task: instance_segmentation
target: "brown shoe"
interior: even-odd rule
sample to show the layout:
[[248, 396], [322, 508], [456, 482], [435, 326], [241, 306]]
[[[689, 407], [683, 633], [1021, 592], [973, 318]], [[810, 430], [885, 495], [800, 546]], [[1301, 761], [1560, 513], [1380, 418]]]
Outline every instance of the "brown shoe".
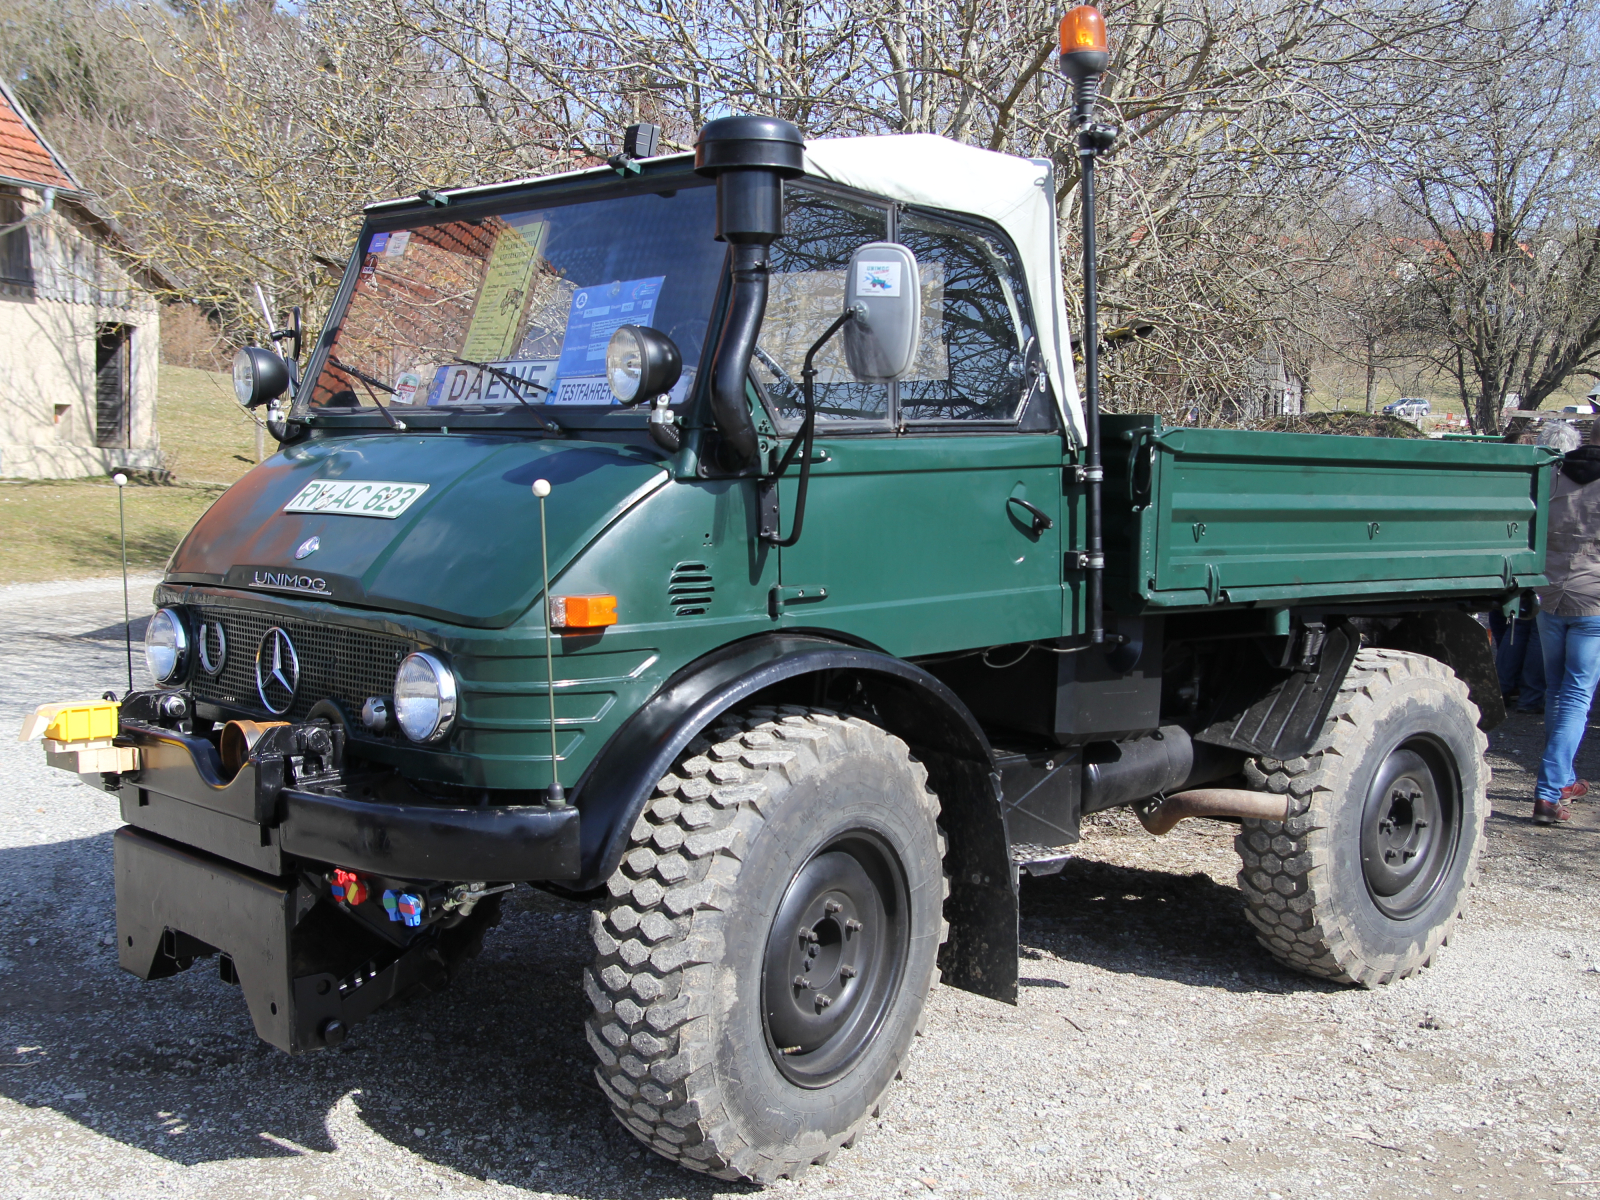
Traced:
[[1589, 786], [1585, 780], [1579, 779], [1574, 783], [1562, 789], [1560, 795], [1561, 802], [1579, 799], [1586, 796]]
[[1559, 822], [1570, 820], [1571, 814], [1570, 810], [1563, 803], [1540, 800], [1536, 800], [1534, 805], [1533, 818], [1534, 823], [1542, 825], [1553, 825]]

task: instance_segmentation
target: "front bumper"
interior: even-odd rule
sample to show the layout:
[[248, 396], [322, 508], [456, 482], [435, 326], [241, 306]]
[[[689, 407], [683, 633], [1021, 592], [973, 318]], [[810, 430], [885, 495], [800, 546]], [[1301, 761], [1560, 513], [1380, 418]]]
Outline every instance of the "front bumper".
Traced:
[[457, 807], [372, 802], [343, 795], [337, 778], [296, 783], [297, 759], [290, 737], [262, 741], [235, 775], [225, 779], [217, 752], [208, 740], [124, 720], [118, 743], [139, 748], [140, 770], [116, 777], [123, 818], [129, 824], [270, 875], [283, 875], [304, 861], [385, 876], [416, 880], [572, 880], [580, 874], [580, 817], [576, 808], [538, 805]]
[[300, 753], [312, 742], [331, 747], [324, 726], [278, 726], [258, 740], [243, 767], [227, 778], [212, 742], [123, 717], [116, 744], [135, 751], [139, 769], [103, 777], [118, 792], [125, 825], [114, 838], [119, 965], [145, 980], [185, 970], [198, 958], [219, 954], [222, 977], [241, 986], [259, 1036], [290, 1054], [338, 1044], [354, 1024], [391, 999], [415, 987], [437, 985], [480, 932], [492, 909], [464, 915], [455, 923], [377, 933], [334, 903], [325, 880], [327, 867], [342, 867], [364, 875], [423, 883], [575, 879], [579, 872], [579, 814], [575, 809], [540, 806], [458, 807], [370, 802], [347, 795], [336, 757]]

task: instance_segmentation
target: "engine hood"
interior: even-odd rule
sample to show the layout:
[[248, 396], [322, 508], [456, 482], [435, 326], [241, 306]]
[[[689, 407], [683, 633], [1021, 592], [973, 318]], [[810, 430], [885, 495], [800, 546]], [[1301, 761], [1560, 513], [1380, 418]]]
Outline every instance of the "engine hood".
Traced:
[[[167, 582], [207, 584], [319, 598], [489, 628], [508, 626], [537, 599], [542, 586], [538, 503], [530, 490], [534, 479], [547, 478], [553, 489], [547, 503], [551, 578], [612, 521], [669, 478], [659, 457], [639, 448], [611, 443], [423, 433], [322, 439], [286, 448], [249, 472], [218, 499], [181, 543], [167, 569]], [[363, 515], [361, 498], [377, 492], [337, 486], [370, 482], [426, 487], [393, 517]], [[308, 485], [319, 482], [336, 486], [317, 490], [327, 498], [352, 498], [349, 503], [316, 511], [284, 511]], [[400, 508], [411, 491], [396, 488], [390, 508]]]

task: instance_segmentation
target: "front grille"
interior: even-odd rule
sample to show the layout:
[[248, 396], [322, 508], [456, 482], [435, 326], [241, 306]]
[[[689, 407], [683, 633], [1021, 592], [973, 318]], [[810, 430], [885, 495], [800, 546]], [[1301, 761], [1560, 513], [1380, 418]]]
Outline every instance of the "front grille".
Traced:
[[706, 565], [698, 562], [681, 562], [676, 565], [669, 580], [669, 603], [672, 607], [675, 615], [680, 617], [705, 614], [714, 598], [713, 577]]
[[211, 676], [197, 662], [193, 670], [193, 691], [198, 700], [266, 715], [255, 679], [255, 655], [265, 633], [276, 626], [290, 637], [299, 659], [300, 680], [290, 707], [281, 719], [302, 720], [316, 703], [326, 697], [340, 702], [349, 714], [358, 713], [367, 697], [390, 695], [399, 663], [415, 647], [402, 639], [373, 634], [366, 631], [232, 608], [195, 606], [190, 608], [191, 628], [198, 640], [202, 623], [220, 622], [226, 638], [227, 652], [220, 671]]

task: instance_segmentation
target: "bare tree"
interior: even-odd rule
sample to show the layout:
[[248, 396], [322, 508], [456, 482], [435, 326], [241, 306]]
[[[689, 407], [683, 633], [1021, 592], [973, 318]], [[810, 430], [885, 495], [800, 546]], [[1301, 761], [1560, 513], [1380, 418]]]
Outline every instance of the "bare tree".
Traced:
[[1497, 428], [1502, 405], [1514, 394], [1522, 408], [1537, 408], [1575, 374], [1600, 378], [1600, 131], [1592, 122], [1598, 76], [1588, 9], [1575, 3], [1529, 4], [1506, 0], [1463, 27], [1474, 57], [1444, 76], [1419, 70], [1397, 77], [1395, 95], [1409, 118], [1409, 136], [1398, 137], [1381, 163], [1396, 195], [1415, 218], [1421, 233], [1409, 245], [1414, 310], [1427, 320], [1432, 364], [1455, 383], [1481, 429]]
[[[663, 126], [667, 147], [688, 148], [703, 121], [732, 111], [771, 113], [797, 122], [808, 137], [929, 131], [986, 147], [1054, 159], [1067, 270], [1077, 257], [1078, 174], [1064, 87], [1051, 64], [1059, 7], [1039, 0], [958, 0], [940, 5], [884, 0], [309, 0], [295, 8], [195, 0], [165, 11], [96, 0], [61, 0], [99, 13], [142, 51], [151, 97], [101, 155], [106, 201], [189, 296], [250, 323], [254, 282], [315, 315], [328, 303], [362, 204], [421, 188], [588, 165], [615, 151], [624, 125], [646, 119]], [[1154, 324], [1156, 333], [1107, 359], [1114, 404], [1163, 411], [1235, 411], [1259, 374], [1261, 356], [1302, 364], [1319, 343], [1362, 358], [1371, 382], [1396, 352], [1387, 308], [1401, 267], [1389, 232], [1367, 233], [1347, 202], [1346, 180], [1379, 163], [1386, 179], [1425, 137], [1438, 141], [1453, 98], [1472, 97], [1508, 63], [1477, 44], [1477, 0], [1393, 0], [1379, 7], [1350, 0], [1252, 0], [1176, 7], [1167, 0], [1119, 0], [1106, 6], [1115, 56], [1104, 98], [1124, 137], [1102, 172], [1102, 306], [1108, 325]], [[1421, 278], [1464, 313], [1464, 214], [1444, 204], [1444, 173], [1410, 190], [1416, 211], [1437, 214], [1439, 229], [1417, 240], [1400, 301], [1417, 310]], [[1593, 239], [1540, 222], [1539, 263], [1558, 263], [1577, 286]], [[1402, 154], [1377, 153], [1413, 125], [1419, 131]], [[1558, 370], [1582, 339], [1566, 338], [1551, 361]], [[91, 116], [102, 101], [73, 102]]]

